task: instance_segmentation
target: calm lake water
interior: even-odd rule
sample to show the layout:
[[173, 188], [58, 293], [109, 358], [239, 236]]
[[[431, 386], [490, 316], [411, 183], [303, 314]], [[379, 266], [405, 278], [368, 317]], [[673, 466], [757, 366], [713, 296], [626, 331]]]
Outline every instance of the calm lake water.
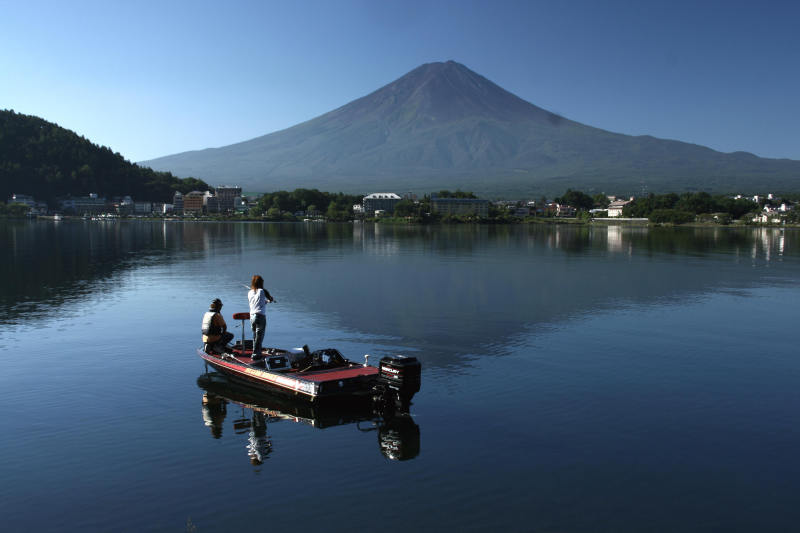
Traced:
[[[411, 228], [368, 225], [64, 221], [2, 224], [0, 346], [3, 350], [0, 511], [6, 531], [169, 531], [304, 530], [610, 532], [633, 531], [792, 531], [800, 525], [800, 462], [798, 324], [800, 313], [800, 232], [774, 229], [654, 229], [621, 227], [481, 226]], [[228, 326], [241, 335], [230, 314], [247, 310], [245, 283], [258, 272], [278, 302], [269, 308], [267, 346], [335, 347], [353, 360], [399, 353], [416, 356], [423, 364], [422, 387], [402, 424], [387, 428], [363, 413], [302, 411], [260, 399], [255, 411], [235, 392], [204, 406], [204, 365], [196, 355], [201, 317], [214, 297], [222, 298]]]

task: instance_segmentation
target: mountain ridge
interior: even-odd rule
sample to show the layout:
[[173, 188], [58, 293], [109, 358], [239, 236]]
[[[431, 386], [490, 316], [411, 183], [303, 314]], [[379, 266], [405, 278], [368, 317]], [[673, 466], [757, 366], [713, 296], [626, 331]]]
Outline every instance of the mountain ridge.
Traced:
[[154, 168], [219, 183], [235, 181], [247, 189], [263, 191], [306, 187], [353, 192], [383, 189], [422, 192], [443, 188], [463, 188], [490, 195], [552, 193], [561, 192], [568, 187], [610, 192], [705, 190], [724, 192], [770, 188], [777, 190], [797, 189], [800, 178], [800, 162], [787, 159], [765, 159], [746, 152], [722, 153], [700, 145], [642, 135], [631, 136], [581, 124], [553, 113], [524, 100], [455, 61], [424, 64], [379, 89], [324, 114], [291, 127], [228, 146], [179, 153], [141, 163]]

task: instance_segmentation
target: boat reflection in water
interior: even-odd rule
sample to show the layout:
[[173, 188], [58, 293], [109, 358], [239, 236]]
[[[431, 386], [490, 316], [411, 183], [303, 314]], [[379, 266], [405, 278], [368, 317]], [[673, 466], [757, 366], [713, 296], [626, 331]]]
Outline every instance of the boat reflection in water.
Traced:
[[376, 432], [380, 451], [389, 460], [408, 460], [418, 456], [420, 449], [420, 429], [406, 408], [399, 407], [390, 402], [368, 401], [339, 402], [332, 404], [312, 404], [261, 391], [232, 382], [224, 374], [211, 372], [202, 374], [197, 381], [199, 387], [204, 390], [202, 401], [202, 413], [204, 422], [214, 438], [222, 437], [223, 425], [228, 413], [228, 404], [234, 404], [242, 410], [233, 423], [234, 433], [248, 435], [248, 455], [252, 464], [260, 466], [272, 450], [272, 443], [267, 433], [267, 424], [286, 420], [311, 426], [320, 429], [335, 426], [353, 424], [363, 433]]

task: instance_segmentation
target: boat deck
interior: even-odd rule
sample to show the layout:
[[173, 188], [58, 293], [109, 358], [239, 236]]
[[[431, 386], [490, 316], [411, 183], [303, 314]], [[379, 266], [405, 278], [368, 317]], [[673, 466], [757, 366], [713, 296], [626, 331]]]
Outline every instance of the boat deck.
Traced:
[[198, 355], [215, 368], [231, 376], [254, 383], [271, 385], [295, 393], [306, 395], [312, 398], [352, 394], [367, 391], [366, 385], [379, 373], [378, 368], [354, 363], [350, 366], [302, 371], [295, 369], [270, 370], [259, 364], [254, 364], [248, 352], [243, 355], [239, 353], [219, 355], [198, 350]]
[[[331, 381], [350, 378], [357, 376], [370, 376], [377, 373], [377, 369], [373, 367], [359, 365], [355, 365], [351, 367], [314, 370], [301, 372], [296, 369], [289, 369], [273, 371], [282, 374], [302, 376], [303, 379], [321, 382], [322, 381]], [[247, 365], [253, 365], [254, 362], [249, 354], [241, 355], [235, 353], [230, 355], [236, 360]], [[259, 367], [258, 362], [256, 362], [256, 367]]]
[[372, 376], [377, 374], [378, 370], [374, 367], [355, 366], [347, 368], [339, 368], [324, 370], [313, 371], [301, 373], [304, 379], [320, 382], [329, 381], [335, 381], [343, 379], [347, 379], [360, 376]]

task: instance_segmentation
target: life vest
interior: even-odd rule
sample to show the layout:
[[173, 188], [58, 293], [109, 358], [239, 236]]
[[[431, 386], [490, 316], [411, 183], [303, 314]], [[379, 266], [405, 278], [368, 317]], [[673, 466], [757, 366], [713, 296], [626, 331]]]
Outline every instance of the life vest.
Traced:
[[202, 324], [202, 334], [208, 336], [216, 336], [222, 334], [222, 330], [221, 326], [217, 324], [213, 324], [213, 320], [214, 316], [218, 314], [216, 311], [209, 310], [204, 314]]

